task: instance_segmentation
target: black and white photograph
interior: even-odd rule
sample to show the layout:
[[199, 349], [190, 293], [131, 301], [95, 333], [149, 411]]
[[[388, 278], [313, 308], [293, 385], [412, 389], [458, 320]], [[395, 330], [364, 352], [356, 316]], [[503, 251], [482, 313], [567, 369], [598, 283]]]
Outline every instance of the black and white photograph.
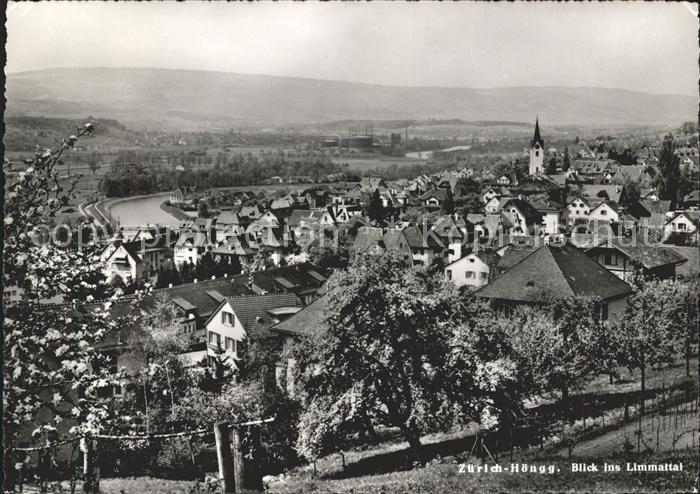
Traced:
[[8, 1], [4, 10], [3, 193], [3, 493], [89, 494], [370, 494], [696, 492], [700, 489], [699, 333], [700, 257], [699, 37], [698, 5], [692, 2], [426, 2], [38, 2]]

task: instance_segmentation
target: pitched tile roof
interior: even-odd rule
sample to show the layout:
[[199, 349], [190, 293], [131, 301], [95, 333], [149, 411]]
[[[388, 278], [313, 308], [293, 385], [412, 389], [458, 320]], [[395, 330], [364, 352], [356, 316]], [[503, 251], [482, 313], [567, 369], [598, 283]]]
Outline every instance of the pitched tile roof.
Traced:
[[324, 330], [324, 311], [327, 305], [327, 301], [326, 297], [321, 297], [315, 301], [287, 319], [277, 324], [271, 328], [271, 331], [289, 334], [297, 335], [316, 336]]
[[675, 251], [664, 247], [655, 247], [642, 245], [642, 240], [638, 239], [632, 244], [631, 240], [621, 241], [619, 238], [615, 237], [604, 241], [595, 247], [588, 249], [611, 247], [619, 251], [628, 257], [639, 262], [647, 269], [651, 269], [672, 264], [681, 264], [687, 261], [687, 258]]
[[563, 296], [578, 295], [597, 296], [606, 299], [619, 298], [632, 292], [630, 286], [573, 246], [566, 244], [562, 246], [546, 245], [538, 248], [477, 292], [482, 297], [520, 302], [531, 301], [533, 296], [543, 292], [548, 295]]
[[256, 338], [264, 336], [268, 333], [270, 328], [277, 323], [277, 319], [267, 311], [284, 307], [301, 306], [301, 301], [295, 294], [289, 293], [283, 293], [281, 294], [274, 294], [234, 297], [228, 298], [223, 303], [228, 302], [245, 330], [249, 338]]
[[592, 198], [601, 198], [605, 199], [606, 195], [608, 200], [618, 203], [620, 202], [620, 197], [623, 190], [623, 186], [617, 185], [597, 185], [585, 184], [587, 185], [582, 185], [580, 191], [581, 195]]

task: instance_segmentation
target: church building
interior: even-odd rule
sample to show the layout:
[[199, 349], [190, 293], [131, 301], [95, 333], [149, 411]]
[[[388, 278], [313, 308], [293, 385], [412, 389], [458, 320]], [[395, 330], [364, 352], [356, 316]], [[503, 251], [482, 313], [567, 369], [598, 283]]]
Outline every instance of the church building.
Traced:
[[545, 152], [544, 147], [544, 142], [540, 135], [539, 125], [537, 117], [536, 122], [535, 129], [533, 138], [530, 143], [529, 175], [532, 176], [544, 173], [544, 156]]

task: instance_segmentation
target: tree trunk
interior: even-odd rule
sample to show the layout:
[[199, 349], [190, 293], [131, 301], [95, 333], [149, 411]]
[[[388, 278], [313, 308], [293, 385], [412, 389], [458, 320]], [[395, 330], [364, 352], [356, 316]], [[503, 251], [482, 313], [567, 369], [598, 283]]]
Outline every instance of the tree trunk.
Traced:
[[569, 421], [569, 423], [573, 423], [573, 418], [570, 412], [569, 393], [567, 385], [561, 385], [561, 396], [562, 394], [561, 400], [562, 414], [564, 419]]
[[420, 439], [420, 434], [415, 426], [411, 425], [412, 426], [402, 426], [401, 429], [404, 435], [415, 458], [421, 465], [425, 465], [425, 458], [423, 452], [423, 448]]
[[686, 338], [685, 345], [685, 349], [686, 371], [686, 376], [690, 378], [690, 365], [691, 349], [690, 338]]
[[645, 411], [645, 368], [644, 366], [640, 368], [641, 374], [641, 415], [644, 415]]

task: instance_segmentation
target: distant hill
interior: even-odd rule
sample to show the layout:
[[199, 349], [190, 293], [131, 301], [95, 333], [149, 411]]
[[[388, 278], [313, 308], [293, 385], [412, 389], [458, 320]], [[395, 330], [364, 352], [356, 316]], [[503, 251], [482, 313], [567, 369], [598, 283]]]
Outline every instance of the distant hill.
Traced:
[[683, 120], [696, 120], [698, 109], [697, 98], [675, 95], [656, 95], [616, 89], [543, 87], [519, 87], [486, 89], [384, 86], [346, 82], [202, 71], [123, 68], [78, 68], [74, 69], [55, 69], [9, 74], [6, 81], [7, 115], [66, 117], [70, 118], [90, 114], [145, 128], [162, 128], [188, 130], [212, 128], [223, 129], [238, 126], [322, 122], [346, 120], [459, 119], [470, 120], [532, 122], [537, 114], [547, 124], [612, 125], [680, 124]]

